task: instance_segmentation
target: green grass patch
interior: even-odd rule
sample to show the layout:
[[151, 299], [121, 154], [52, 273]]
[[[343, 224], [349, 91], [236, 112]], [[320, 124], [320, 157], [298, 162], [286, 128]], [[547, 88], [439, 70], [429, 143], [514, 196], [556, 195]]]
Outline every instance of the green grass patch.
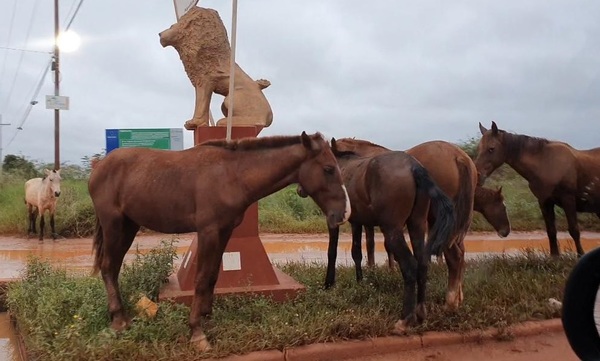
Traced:
[[[208, 337], [214, 348], [210, 353], [199, 354], [188, 346], [189, 329], [187, 325], [188, 307], [162, 301], [156, 319], [136, 318], [131, 328], [119, 334], [110, 330], [104, 285], [99, 278], [72, 274], [39, 259], [30, 259], [22, 280], [10, 286], [8, 293], [8, 305], [23, 334], [28, 352], [33, 360], [187, 360], [295, 346], [314, 343], [389, 335], [400, 314], [403, 283], [399, 272], [382, 267], [366, 270], [364, 283], [356, 284], [352, 267], [338, 267], [337, 284], [332, 290], [322, 290], [325, 266], [315, 264], [294, 263], [284, 266], [283, 270], [305, 285], [308, 289], [294, 300], [286, 303], [276, 303], [265, 297], [229, 296], [216, 298], [212, 319], [205, 324]], [[411, 331], [417, 333], [434, 330], [466, 331], [494, 326], [502, 328], [521, 321], [558, 317], [558, 311], [548, 305], [548, 298], [561, 299], [565, 280], [577, 259], [571, 253], [555, 260], [537, 252], [526, 252], [518, 256], [496, 256], [468, 263], [464, 288], [465, 302], [457, 312], [449, 312], [443, 306], [446, 287], [446, 266], [431, 265], [428, 298], [428, 319], [423, 325]], [[153, 298], [172, 267], [174, 248], [172, 244], [167, 244], [145, 255], [140, 255], [121, 274], [124, 298], [130, 311], [141, 292]]]

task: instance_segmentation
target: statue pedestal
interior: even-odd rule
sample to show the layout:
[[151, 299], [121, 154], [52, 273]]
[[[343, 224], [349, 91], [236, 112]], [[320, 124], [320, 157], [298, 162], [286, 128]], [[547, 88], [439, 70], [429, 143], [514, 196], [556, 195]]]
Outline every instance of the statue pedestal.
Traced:
[[[304, 286], [299, 283], [289, 276], [272, 266], [260, 239], [258, 229], [258, 204], [254, 203], [248, 208], [240, 225], [235, 228], [224, 252], [214, 295], [233, 294], [258, 294], [270, 296], [277, 301], [283, 301], [293, 298], [300, 292], [304, 290]], [[190, 305], [194, 295], [195, 278], [197, 267], [197, 240], [196, 236], [184, 256], [180, 269], [169, 278], [169, 283], [163, 287], [159, 296], [159, 300], [170, 299]], [[194, 132], [194, 143], [198, 144], [211, 139], [224, 139], [226, 135], [226, 127], [199, 127]], [[232, 127], [232, 139], [248, 137], [256, 137], [262, 129], [261, 127]]]

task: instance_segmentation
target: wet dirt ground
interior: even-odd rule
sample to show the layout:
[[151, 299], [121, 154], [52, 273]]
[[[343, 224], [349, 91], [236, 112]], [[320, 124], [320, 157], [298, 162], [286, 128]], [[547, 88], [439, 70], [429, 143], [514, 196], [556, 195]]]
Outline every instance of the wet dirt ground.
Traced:
[[[519, 339], [508, 342], [490, 342], [482, 344], [467, 344], [425, 349], [369, 358], [360, 358], [365, 361], [416, 360], [446, 361], [461, 360], [528, 361], [577, 360], [561, 332]], [[48, 240], [40, 242], [36, 239], [29, 239], [18, 236], [0, 236], [0, 280], [9, 280], [17, 278], [30, 256], [38, 256], [68, 269], [89, 272], [93, 263], [92, 238]], [[261, 234], [260, 237], [271, 262], [276, 264], [292, 261], [300, 261], [322, 263], [326, 262], [327, 242], [327, 234]], [[502, 239], [492, 233], [477, 233], [468, 235], [465, 241], [468, 258], [491, 253], [516, 253], [526, 248], [548, 250], [548, 243], [545, 232], [513, 232], [509, 237]], [[159, 245], [162, 240], [175, 240], [180, 261], [194, 239], [194, 234], [169, 235], [149, 233], [138, 235], [126, 257], [126, 261], [132, 258], [137, 250], [145, 252]], [[14, 334], [10, 331], [7, 314], [0, 314], [0, 360], [18, 360], [14, 351]], [[351, 239], [349, 234], [341, 234], [338, 249], [338, 265], [353, 265], [350, 249]], [[600, 233], [582, 232], [581, 238], [585, 251], [600, 246]], [[385, 263], [387, 258], [383, 248], [383, 240], [381, 234], [376, 234], [376, 262]], [[559, 239], [562, 250], [574, 250], [574, 245], [567, 233], [559, 233]]]

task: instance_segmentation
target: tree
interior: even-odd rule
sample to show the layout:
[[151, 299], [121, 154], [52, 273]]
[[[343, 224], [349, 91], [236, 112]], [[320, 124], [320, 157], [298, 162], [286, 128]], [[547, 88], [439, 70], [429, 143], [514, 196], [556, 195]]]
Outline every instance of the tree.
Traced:
[[465, 140], [461, 140], [457, 145], [471, 157], [471, 159], [475, 159], [477, 155], [478, 150], [478, 146], [480, 137], [478, 136], [472, 136]]
[[9, 172], [15, 174], [20, 174], [27, 178], [31, 178], [38, 177], [39, 175], [34, 163], [24, 158], [26, 157], [9, 154], [5, 156], [2, 166], [2, 170], [5, 172]]

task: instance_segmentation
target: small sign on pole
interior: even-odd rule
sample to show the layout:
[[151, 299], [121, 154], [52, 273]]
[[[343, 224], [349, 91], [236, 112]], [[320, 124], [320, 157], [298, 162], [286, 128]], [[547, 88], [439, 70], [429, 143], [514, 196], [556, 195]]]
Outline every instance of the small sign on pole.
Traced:
[[173, 0], [174, 2], [175, 9], [177, 20], [178, 20], [187, 12], [198, 3], [199, 0]]
[[48, 109], [69, 110], [69, 97], [67, 96], [50, 95], [46, 95], [46, 109]]

